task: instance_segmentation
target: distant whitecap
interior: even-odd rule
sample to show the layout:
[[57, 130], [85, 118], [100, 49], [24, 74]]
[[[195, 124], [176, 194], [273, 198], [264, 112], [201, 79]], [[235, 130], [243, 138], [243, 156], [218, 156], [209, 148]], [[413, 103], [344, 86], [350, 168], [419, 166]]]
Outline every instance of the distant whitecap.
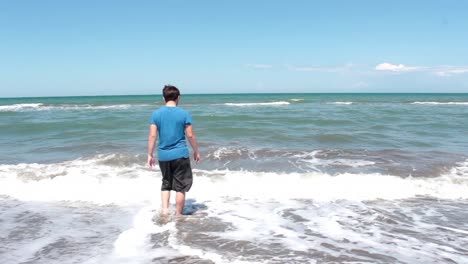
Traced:
[[421, 102], [417, 101], [410, 104], [427, 105], [468, 105], [468, 102]]
[[329, 104], [344, 105], [350, 105], [354, 103], [352, 102], [342, 102], [338, 101], [340, 102], [336, 102], [326, 103]]
[[266, 106], [283, 105], [288, 105], [291, 103], [284, 101], [278, 101], [276, 102], [270, 102], [252, 103], [226, 103], [223, 105], [230, 106]]

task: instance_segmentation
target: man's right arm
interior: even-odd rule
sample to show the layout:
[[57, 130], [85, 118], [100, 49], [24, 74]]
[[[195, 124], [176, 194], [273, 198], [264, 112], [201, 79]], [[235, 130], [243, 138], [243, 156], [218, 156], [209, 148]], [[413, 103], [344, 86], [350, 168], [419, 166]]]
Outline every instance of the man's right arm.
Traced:
[[154, 166], [155, 162], [153, 155], [155, 143], [157, 138], [157, 127], [155, 124], [151, 124], [150, 127], [148, 139], [148, 164], [150, 167], [151, 168]]
[[194, 160], [198, 163], [201, 159], [195, 134], [193, 130], [193, 126], [191, 125], [187, 125], [185, 130], [187, 139], [188, 139], [192, 148], [194, 152]]

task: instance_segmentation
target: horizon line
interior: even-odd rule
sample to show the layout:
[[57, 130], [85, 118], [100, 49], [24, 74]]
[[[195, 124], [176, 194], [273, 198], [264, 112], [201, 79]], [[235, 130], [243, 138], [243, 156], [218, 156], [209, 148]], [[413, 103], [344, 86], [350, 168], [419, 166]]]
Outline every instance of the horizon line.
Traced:
[[[181, 94], [181, 96], [188, 95], [251, 95], [274, 94], [468, 94], [468, 92], [262, 92], [244, 93], [187, 93]], [[14, 99], [43, 98], [54, 98], [77, 97], [113, 97], [136, 96], [158, 96], [158, 94], [104, 94], [102, 95], [57, 95], [35, 96], [26, 96], [4, 97], [0, 97], [0, 99]], [[163, 96], [160, 93], [159, 96]]]

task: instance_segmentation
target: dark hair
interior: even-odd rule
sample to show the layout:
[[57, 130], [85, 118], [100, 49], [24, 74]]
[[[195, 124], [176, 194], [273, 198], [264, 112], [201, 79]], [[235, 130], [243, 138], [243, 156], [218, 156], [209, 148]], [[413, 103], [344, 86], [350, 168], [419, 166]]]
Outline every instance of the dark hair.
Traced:
[[171, 101], [176, 101], [179, 96], [180, 96], [180, 92], [178, 88], [174, 86], [170, 85], [165, 85], [163, 89], [163, 96], [166, 102]]

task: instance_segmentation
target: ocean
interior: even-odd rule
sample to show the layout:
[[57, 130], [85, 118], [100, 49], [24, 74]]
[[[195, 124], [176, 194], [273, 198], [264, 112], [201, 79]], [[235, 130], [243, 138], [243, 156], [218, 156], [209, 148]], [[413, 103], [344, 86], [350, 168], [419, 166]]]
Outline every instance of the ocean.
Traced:
[[0, 264], [61, 263], [305, 263], [468, 263], [468, 94], [240, 94], [182, 95], [180, 106], [191, 113], [202, 156], [202, 163], [193, 163], [194, 183], [189, 193], [183, 217], [159, 217], [161, 175], [159, 169], [150, 170], [145, 163], [150, 114], [163, 104], [162, 95], [120, 96], [9, 98], [0, 99]]

